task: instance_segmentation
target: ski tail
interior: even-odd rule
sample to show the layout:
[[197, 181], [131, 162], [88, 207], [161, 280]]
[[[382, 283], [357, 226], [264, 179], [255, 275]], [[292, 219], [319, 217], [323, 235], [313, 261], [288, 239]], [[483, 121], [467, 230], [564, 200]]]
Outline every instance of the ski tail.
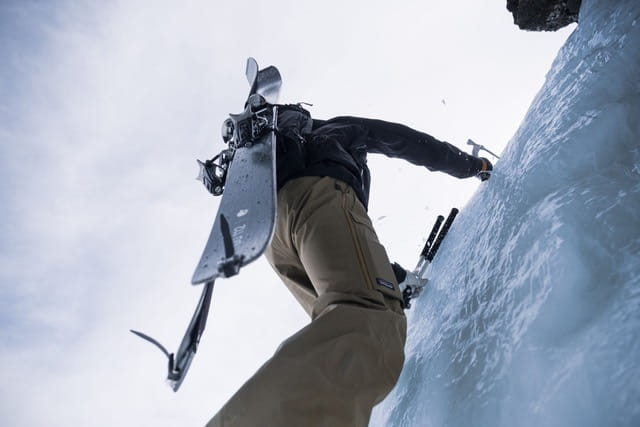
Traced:
[[184, 379], [197, 350], [198, 345], [205, 328], [208, 317], [213, 289], [214, 280], [206, 283], [197, 306], [190, 323], [186, 331], [176, 354], [170, 353], [158, 341], [147, 335], [138, 331], [130, 330], [134, 334], [158, 347], [168, 358], [168, 369], [167, 380], [174, 392], [178, 391]]

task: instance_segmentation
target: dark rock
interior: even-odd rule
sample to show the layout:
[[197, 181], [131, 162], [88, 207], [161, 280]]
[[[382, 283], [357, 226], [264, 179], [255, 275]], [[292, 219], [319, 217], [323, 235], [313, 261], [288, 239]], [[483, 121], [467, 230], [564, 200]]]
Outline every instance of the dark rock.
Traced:
[[520, 29], [534, 31], [555, 31], [571, 23], [578, 22], [578, 16], [581, 3], [581, 0], [507, 0], [507, 9], [513, 14], [514, 22]]

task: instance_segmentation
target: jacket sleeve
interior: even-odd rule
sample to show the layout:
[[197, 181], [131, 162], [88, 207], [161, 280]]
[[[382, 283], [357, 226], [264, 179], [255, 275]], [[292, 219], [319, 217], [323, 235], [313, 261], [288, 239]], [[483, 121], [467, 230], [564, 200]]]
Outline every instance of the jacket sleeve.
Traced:
[[357, 143], [366, 143], [367, 152], [382, 154], [390, 157], [402, 159], [419, 166], [423, 166], [432, 171], [440, 171], [458, 178], [465, 178], [474, 176], [482, 169], [482, 161], [478, 158], [462, 151], [453, 145], [435, 138], [425, 133], [417, 131], [404, 125], [379, 120], [344, 116], [346, 117], [337, 117], [330, 121], [349, 123], [358, 127], [361, 133], [361, 138], [357, 138]]

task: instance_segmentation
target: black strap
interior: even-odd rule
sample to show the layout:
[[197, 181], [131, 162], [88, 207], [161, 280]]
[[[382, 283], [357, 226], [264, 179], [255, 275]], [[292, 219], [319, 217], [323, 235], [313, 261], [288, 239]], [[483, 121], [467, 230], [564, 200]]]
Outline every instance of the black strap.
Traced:
[[205, 284], [197, 306], [190, 323], [186, 331], [176, 354], [169, 353], [166, 348], [153, 338], [139, 331], [131, 330], [131, 332], [143, 339], [153, 344], [163, 352], [168, 359], [168, 371], [167, 378], [173, 390], [177, 391], [185, 377], [194, 356], [197, 350], [198, 344], [205, 328], [208, 317], [214, 284], [214, 280]]

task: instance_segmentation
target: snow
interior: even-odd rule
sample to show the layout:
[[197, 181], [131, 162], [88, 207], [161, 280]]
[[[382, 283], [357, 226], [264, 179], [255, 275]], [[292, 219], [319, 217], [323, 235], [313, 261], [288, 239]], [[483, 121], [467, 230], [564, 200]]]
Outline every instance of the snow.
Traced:
[[375, 410], [371, 426], [640, 426], [640, 173], [640, 25], [640, 3], [634, 0], [614, 2], [583, 0], [578, 26], [560, 51], [523, 122], [502, 155], [491, 180], [477, 191], [458, 217], [432, 266], [429, 287], [408, 313], [409, 330], [404, 371], [395, 389]]

